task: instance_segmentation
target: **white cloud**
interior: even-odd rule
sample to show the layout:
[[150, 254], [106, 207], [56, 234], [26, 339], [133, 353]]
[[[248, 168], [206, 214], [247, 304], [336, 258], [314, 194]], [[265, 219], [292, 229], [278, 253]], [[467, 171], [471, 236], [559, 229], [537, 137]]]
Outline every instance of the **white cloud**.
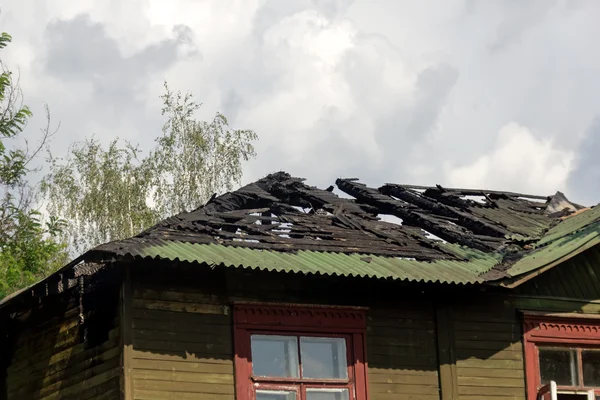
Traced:
[[[469, 185], [547, 192], [565, 186], [565, 174], [593, 118], [600, 114], [597, 98], [600, 91], [600, 53], [591, 51], [600, 32], [595, 16], [600, 12], [600, 2], [563, 0], [522, 2], [448, 0], [443, 2], [426, 0], [378, 2], [343, 0], [133, 0], [126, 1], [10, 0], [3, 5], [0, 22], [16, 41], [2, 52], [3, 60], [20, 67], [27, 102], [40, 117], [44, 100], [63, 125], [55, 147], [60, 152], [68, 143], [93, 134], [107, 138], [118, 136], [149, 146], [160, 132], [162, 80], [168, 80], [172, 89], [191, 90], [203, 105], [200, 117], [207, 118], [222, 110], [234, 127], [254, 129], [259, 135], [258, 158], [246, 166], [245, 182], [270, 172], [283, 169], [308, 178], [310, 183], [328, 185], [337, 176], [354, 176], [368, 182], [442, 183], [446, 180]], [[90, 23], [88, 29], [72, 30], [83, 13]], [[519, 121], [522, 127], [497, 130], [508, 121]], [[587, 185], [574, 185], [576, 192], [593, 190]], [[33, 131], [44, 121], [35, 120], [30, 125]], [[536, 153], [521, 157], [526, 147]], [[526, 175], [517, 166], [526, 164]]]
[[495, 146], [490, 153], [480, 156], [471, 164], [460, 166], [449, 166], [446, 181], [447, 186], [481, 188], [500, 188], [533, 194], [552, 195], [558, 190], [563, 190], [572, 167], [574, 156], [574, 152], [557, 148], [552, 139], [537, 138], [530, 129], [513, 122], [506, 125], [499, 130]]

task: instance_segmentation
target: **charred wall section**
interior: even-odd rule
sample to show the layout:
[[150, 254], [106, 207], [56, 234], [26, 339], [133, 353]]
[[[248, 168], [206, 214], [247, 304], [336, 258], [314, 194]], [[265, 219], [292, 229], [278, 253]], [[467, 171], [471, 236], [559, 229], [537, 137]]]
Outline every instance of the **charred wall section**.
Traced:
[[0, 398], [8, 400], [13, 399], [80, 399], [99, 400], [120, 399], [120, 360], [121, 350], [117, 325], [118, 284], [104, 281], [105, 274], [100, 273], [91, 280], [82, 276], [74, 286], [62, 293], [44, 297], [38, 306], [19, 311], [4, 321], [9, 330], [3, 336], [2, 344], [6, 366]]

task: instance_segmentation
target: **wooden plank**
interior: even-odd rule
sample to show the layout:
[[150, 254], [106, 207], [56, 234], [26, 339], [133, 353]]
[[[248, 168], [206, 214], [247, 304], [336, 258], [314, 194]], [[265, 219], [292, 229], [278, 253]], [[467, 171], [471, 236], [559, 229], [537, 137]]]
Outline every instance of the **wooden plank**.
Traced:
[[233, 375], [234, 372], [233, 363], [227, 364], [201, 362], [185, 361], [151, 360], [153, 359], [140, 359], [134, 358], [132, 361], [132, 367], [135, 369], [150, 369], [156, 371], [169, 371], [184, 372], [207, 373], [226, 374]]
[[457, 340], [482, 341], [495, 341], [516, 342], [520, 341], [520, 335], [516, 332], [512, 330], [487, 331], [465, 330], [455, 330], [454, 335]]
[[191, 313], [181, 312], [181, 310], [175, 311], [164, 310], [138, 309], [134, 308], [132, 311], [132, 318], [137, 319], [167, 321], [184, 324], [189, 323], [199, 325], [205, 324], [216, 325], [225, 325], [230, 326], [232, 322], [230, 315]]
[[426, 375], [424, 374], [369, 374], [368, 381], [372, 384], [379, 384], [383, 383], [392, 384], [408, 384], [439, 387], [439, 383], [437, 374]]
[[496, 396], [502, 395], [503, 396], [520, 396], [525, 397], [525, 391], [524, 387], [510, 387], [498, 386], [495, 385], [491, 386], [482, 387], [470, 386], [459, 386], [459, 394], [462, 399], [462, 395], [478, 395], [484, 397], [488, 394], [492, 394]]
[[188, 362], [197, 363], [212, 363], [229, 365], [233, 365], [233, 358], [215, 358], [214, 355], [209, 355], [189, 353], [184, 351], [178, 352], [160, 353], [152, 351], [145, 351], [134, 348], [133, 353], [133, 358], [140, 360], [170, 361]]
[[419, 330], [435, 330], [435, 324], [433, 320], [401, 318], [369, 317], [367, 320], [367, 326], [374, 327], [408, 328]]
[[370, 395], [370, 399], [373, 400], [432, 400], [439, 400], [439, 394], [405, 394], [400, 397], [394, 393], [374, 393]]
[[425, 395], [439, 395], [439, 390], [437, 386], [414, 385], [412, 384], [369, 384], [369, 393], [374, 395], [378, 393], [392, 393], [396, 395], [400, 395], [399, 397], [403, 399], [406, 398], [402, 395], [410, 394]]
[[577, 313], [600, 314], [600, 301], [596, 300], [590, 301], [565, 298], [553, 298], [529, 296], [515, 296], [514, 295], [518, 310], [542, 311], [547, 312], [564, 312]]
[[405, 369], [409, 370], [414, 369], [427, 369], [429, 368], [437, 370], [437, 357], [428, 357], [430, 358], [422, 357], [417, 358], [415, 357], [408, 358], [396, 357], [391, 357], [383, 355], [375, 355], [369, 354], [369, 368], [373, 367], [378, 368], [386, 368]]
[[418, 377], [422, 376], [431, 379], [438, 380], [438, 373], [437, 368], [433, 369], [410, 369], [388, 368], [382, 368], [369, 365], [368, 373], [369, 377], [378, 375], [391, 376], [397, 376], [397, 375]]
[[233, 336], [230, 331], [225, 334], [212, 332], [204, 333], [200, 333], [194, 332], [190, 333], [177, 330], [169, 331], [137, 329], [133, 329], [132, 335], [133, 339], [165, 341], [195, 342], [199, 343], [216, 344], [233, 344]]
[[457, 360], [458, 367], [472, 368], [476, 368], [507, 369], [522, 370], [524, 369], [524, 365], [522, 361], [506, 360], [484, 360], [473, 358], [463, 360]]
[[151, 380], [160, 381], [185, 382], [200, 383], [234, 385], [233, 374], [203, 373], [176, 371], [170, 371], [146, 369], [133, 369], [133, 378], [137, 380]]
[[515, 320], [510, 322], [494, 321], [479, 322], [477, 321], [454, 321], [454, 329], [458, 331], [468, 331], [491, 332], [503, 331], [504, 332], [510, 332], [520, 336], [522, 328], [521, 324], [515, 317]]
[[456, 349], [456, 354], [459, 359], [471, 358], [475, 358], [483, 360], [506, 360], [523, 361], [523, 352], [519, 351], [505, 350], [497, 352], [492, 352], [488, 350], [472, 349]]
[[452, 326], [452, 320], [453, 314], [450, 306], [440, 305], [436, 309], [437, 343], [437, 351], [439, 362], [439, 384], [441, 400], [458, 400], [458, 391], [455, 343]]
[[186, 342], [176, 341], [152, 340], [133, 338], [132, 341], [135, 349], [149, 351], [169, 351], [195, 353], [218, 356], [226, 358], [233, 358], [233, 346], [231, 343], [223, 344], [204, 343], [194, 342]]
[[523, 379], [516, 378], [496, 377], [495, 378], [483, 377], [459, 376], [458, 381], [460, 386], [465, 386], [488, 387], [492, 386], [495, 387], [499, 387], [518, 388], [524, 391]]
[[372, 340], [371, 337], [384, 338], [384, 337], [393, 338], [397, 340], [404, 339], [410, 341], [417, 341], [421, 343], [435, 342], [435, 333], [430, 330], [414, 330], [410, 328], [404, 328], [400, 327], [396, 328], [372, 326], [367, 326], [367, 340]]
[[135, 400], [200, 400], [198, 399], [207, 400], [234, 400], [234, 394], [212, 394], [204, 393], [200, 396], [198, 393], [180, 392], [172, 392], [137, 389]]
[[186, 382], [160, 381], [140, 379], [134, 379], [134, 386], [137, 392], [138, 390], [167, 391], [175, 393], [180, 392], [188, 392], [202, 394], [197, 397], [204, 398], [204, 394], [227, 394], [234, 395], [234, 385], [222, 384], [212, 384], [200, 383]]
[[522, 351], [523, 347], [521, 342], [513, 342], [513, 343], [501, 341], [482, 341], [460, 340], [456, 340], [456, 348], [465, 349], [481, 350], [485, 350], [500, 351], [505, 350]]
[[[172, 332], [198, 334], [211, 334], [232, 336], [232, 328], [230, 323], [222, 323], [217, 324], [209, 323], [211, 321], [198, 321], [191, 315], [186, 322], [180, 323], [179, 319], [183, 320], [185, 318], [169, 319], [143, 319], [133, 318], [132, 323], [134, 330], [151, 330], [167, 332]], [[227, 322], [231, 321], [223, 321]]]
[[133, 308], [139, 309], [169, 311], [191, 313], [225, 315], [231, 314], [228, 306], [224, 305], [205, 304], [169, 301], [157, 300], [150, 300], [135, 298], [133, 301]]
[[382, 355], [392, 357], [417, 357], [436, 358], [436, 348], [419, 346], [418, 345], [412, 346], [408, 344], [401, 346], [397, 346], [385, 344], [382, 343], [377, 345], [368, 343], [367, 345], [367, 349], [370, 355]]
[[473, 377], [500, 378], [518, 378], [524, 382], [524, 369], [504, 369], [482, 368], [476, 368], [462, 367], [458, 366], [458, 376]]
[[134, 298], [138, 299], [153, 300], [157, 300], [175, 302], [221, 305], [224, 303], [220, 296], [194, 292], [185, 292], [177, 290], [170, 290], [166, 289], [160, 290], [155, 290], [144, 287], [144, 288], [137, 287], [133, 292]]
[[134, 400], [134, 388], [132, 374], [133, 346], [132, 329], [132, 317], [131, 312], [133, 305], [133, 297], [131, 271], [131, 267], [126, 264], [124, 277], [121, 285], [120, 300], [120, 324], [122, 356], [120, 380], [121, 388], [121, 400]]

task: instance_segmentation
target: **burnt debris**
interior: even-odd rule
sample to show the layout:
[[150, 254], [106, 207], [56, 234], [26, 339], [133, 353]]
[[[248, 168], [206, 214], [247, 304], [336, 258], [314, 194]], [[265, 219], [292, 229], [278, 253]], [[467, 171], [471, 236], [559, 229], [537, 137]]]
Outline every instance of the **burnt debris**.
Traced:
[[296, 251], [303, 250], [368, 254], [412, 258], [421, 261], [458, 258], [441, 243], [448, 242], [487, 252], [495, 252], [514, 247], [525, 249], [528, 244], [535, 241], [567, 214], [575, 212], [583, 207], [570, 202], [560, 192], [555, 196], [533, 196], [516, 193], [495, 191], [387, 184], [379, 188], [371, 188], [352, 179], [339, 179], [335, 181], [337, 188], [352, 198], [343, 198], [336, 195], [334, 185], [322, 190], [305, 184], [303, 179], [293, 177], [283, 171], [269, 175], [234, 192], [212, 197], [205, 205], [193, 211], [179, 214], [165, 220], [134, 238], [119, 243], [134, 246], [157, 239], [216, 244], [282, 251]]

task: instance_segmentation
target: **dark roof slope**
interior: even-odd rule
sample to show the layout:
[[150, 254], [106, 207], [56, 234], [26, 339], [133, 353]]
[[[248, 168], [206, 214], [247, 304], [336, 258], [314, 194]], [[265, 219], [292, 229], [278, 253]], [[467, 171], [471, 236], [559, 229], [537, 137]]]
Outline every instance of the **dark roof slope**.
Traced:
[[[167, 219], [135, 237], [100, 246], [94, 251], [121, 256], [163, 258], [230, 266], [293, 272], [362, 276], [451, 283], [479, 283], [511, 277], [509, 271], [521, 259], [536, 252], [536, 244], [559, 225], [564, 217], [581, 210], [582, 206], [569, 202], [560, 192], [553, 196], [535, 196], [516, 193], [484, 190], [472, 190], [387, 184], [379, 188], [370, 188], [352, 179], [337, 179], [336, 186], [351, 198], [340, 197], [333, 193], [333, 186], [323, 190], [307, 185], [300, 179], [280, 171], [228, 194], [213, 198], [205, 205], [192, 212], [185, 212]], [[533, 264], [524, 268], [529, 272]]]

